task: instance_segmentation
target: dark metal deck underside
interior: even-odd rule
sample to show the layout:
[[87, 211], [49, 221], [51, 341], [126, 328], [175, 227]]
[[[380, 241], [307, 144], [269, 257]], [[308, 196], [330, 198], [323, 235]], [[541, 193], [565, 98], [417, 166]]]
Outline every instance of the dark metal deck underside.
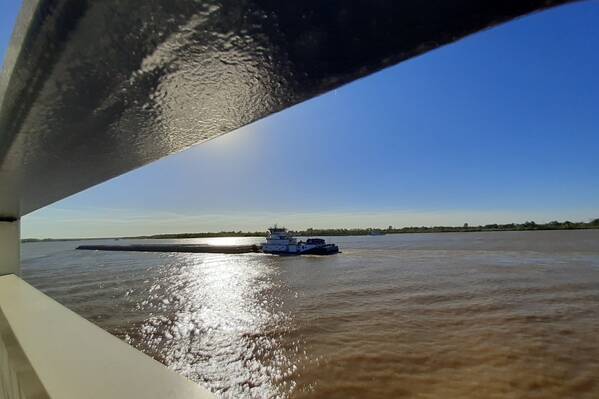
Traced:
[[345, 0], [240, 0], [236, 1], [156, 0], [27, 0], [8, 54], [0, 86], [0, 217], [17, 217], [164, 156], [232, 130], [381, 69], [499, 23], [544, 8], [567, 2], [562, 0], [384, 0], [349, 1]]

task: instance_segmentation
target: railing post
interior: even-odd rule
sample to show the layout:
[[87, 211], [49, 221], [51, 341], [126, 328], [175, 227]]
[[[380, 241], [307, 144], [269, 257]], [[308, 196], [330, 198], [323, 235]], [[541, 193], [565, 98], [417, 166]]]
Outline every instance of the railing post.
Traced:
[[0, 217], [0, 276], [10, 274], [20, 275], [20, 220], [17, 218]]

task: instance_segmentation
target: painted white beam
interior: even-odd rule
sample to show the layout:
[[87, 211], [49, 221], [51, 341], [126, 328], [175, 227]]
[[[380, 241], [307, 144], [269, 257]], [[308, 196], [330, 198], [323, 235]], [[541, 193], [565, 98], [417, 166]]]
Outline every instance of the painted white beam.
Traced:
[[[14, 275], [0, 276], [0, 364], [7, 359], [8, 367], [0, 367], [0, 385], [7, 384], [12, 388], [38, 386], [36, 395], [27, 395], [24, 389], [10, 389], [18, 394], [8, 398], [103, 399], [128, 399], [133, 398], [156, 399], [188, 399], [213, 398], [212, 394], [197, 384], [188, 380], [69, 310]], [[0, 399], [7, 387], [0, 386]], [[26, 359], [29, 364], [24, 366], [18, 359]], [[14, 355], [20, 350], [24, 356]], [[31, 369], [35, 374], [27, 373]]]
[[20, 275], [20, 220], [10, 221], [4, 221], [0, 220], [0, 276], [10, 274]]

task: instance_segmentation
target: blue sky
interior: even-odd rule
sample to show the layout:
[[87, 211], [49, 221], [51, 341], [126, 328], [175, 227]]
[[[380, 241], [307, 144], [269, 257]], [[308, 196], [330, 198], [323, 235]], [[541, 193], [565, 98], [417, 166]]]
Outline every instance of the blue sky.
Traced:
[[[588, 1], [532, 15], [467, 38], [348, 85], [229, 134], [131, 172], [23, 217], [22, 236], [31, 237], [113, 236], [175, 232], [234, 230], [261, 230], [275, 222], [294, 228], [470, 224], [516, 221], [587, 220], [599, 216], [599, 1]], [[4, 0], [0, 34], [0, 50], [4, 53], [18, 1]]]

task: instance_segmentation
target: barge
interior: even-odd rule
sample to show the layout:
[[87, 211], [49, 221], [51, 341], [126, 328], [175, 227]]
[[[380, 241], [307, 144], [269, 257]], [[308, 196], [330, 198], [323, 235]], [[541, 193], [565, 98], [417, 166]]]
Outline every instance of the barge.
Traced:
[[316, 238], [310, 238], [305, 241], [299, 241], [295, 238], [284, 228], [280, 228], [276, 226], [268, 229], [266, 243], [259, 245], [240, 245], [224, 246], [200, 244], [142, 244], [120, 245], [81, 245], [76, 248], [80, 250], [122, 251], [143, 252], [172, 252], [195, 253], [221, 253], [226, 254], [261, 253], [280, 255], [329, 255], [339, 253], [339, 249], [337, 245], [333, 244], [327, 244], [324, 239]]
[[260, 245], [246, 245], [220, 246], [200, 244], [134, 244], [132, 245], [81, 245], [76, 248], [79, 250], [91, 250], [114, 251], [150, 252], [171, 252], [194, 253], [211, 253], [234, 254], [250, 253], [261, 252]]

